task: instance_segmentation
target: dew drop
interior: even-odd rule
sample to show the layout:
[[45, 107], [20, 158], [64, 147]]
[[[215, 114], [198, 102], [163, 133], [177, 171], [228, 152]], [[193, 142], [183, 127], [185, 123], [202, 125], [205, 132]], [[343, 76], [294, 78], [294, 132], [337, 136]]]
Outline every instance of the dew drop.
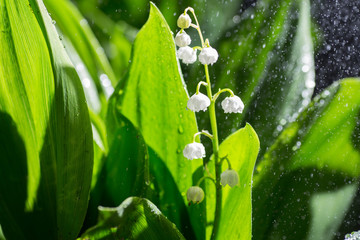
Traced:
[[178, 132], [181, 134], [183, 134], [184, 131], [182, 126], [180, 125], [178, 128]]

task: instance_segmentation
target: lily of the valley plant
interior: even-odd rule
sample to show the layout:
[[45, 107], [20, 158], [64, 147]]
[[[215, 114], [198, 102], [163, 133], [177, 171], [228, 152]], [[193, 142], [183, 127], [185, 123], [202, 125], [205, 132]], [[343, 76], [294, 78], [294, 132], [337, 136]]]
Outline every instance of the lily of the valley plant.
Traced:
[[[209, 66], [217, 62], [219, 56], [217, 50], [212, 47], [208, 39], [204, 39], [196, 16], [193, 8], [188, 7], [178, 19], [177, 24], [180, 29], [175, 38], [175, 42], [178, 47], [177, 56], [183, 63], [188, 64], [196, 62], [197, 58], [197, 50], [200, 51], [198, 58], [200, 63], [204, 65], [206, 82], [200, 81], [197, 85], [196, 93], [188, 99], [187, 108], [194, 112], [204, 111], [209, 110], [209, 114], [211, 126], [211, 133], [204, 130], [194, 134], [192, 143], [187, 144], [183, 151], [184, 157], [190, 160], [206, 157], [205, 148], [202, 144], [195, 141], [198, 135], [203, 135], [207, 137], [212, 141], [215, 170], [215, 177], [212, 176], [208, 170], [207, 163], [204, 161], [204, 176], [198, 181], [196, 185], [189, 188], [187, 192], [187, 201], [195, 203], [199, 203], [203, 200], [205, 195], [200, 185], [203, 180], [208, 179], [212, 180], [215, 184], [216, 188], [216, 199], [215, 218], [211, 238], [214, 239], [217, 233], [221, 211], [222, 187], [228, 186], [233, 187], [239, 184], [239, 176], [237, 172], [231, 168], [231, 164], [230, 159], [226, 156], [219, 156], [219, 143], [217, 125], [215, 104], [220, 94], [225, 93], [231, 94], [220, 103], [225, 113], [243, 113], [244, 105], [240, 97], [236, 96], [230, 88], [220, 89], [217, 93], [213, 95], [211, 87], [211, 83], [209, 75]], [[190, 27], [195, 28], [199, 35], [201, 42], [201, 46], [190, 47], [191, 41], [191, 37], [184, 31]], [[228, 165], [228, 169], [221, 173], [223, 161], [226, 160]], [[199, 91], [203, 85], [206, 89], [206, 95]], [[196, 24], [193, 24], [188, 12], [192, 14]]]

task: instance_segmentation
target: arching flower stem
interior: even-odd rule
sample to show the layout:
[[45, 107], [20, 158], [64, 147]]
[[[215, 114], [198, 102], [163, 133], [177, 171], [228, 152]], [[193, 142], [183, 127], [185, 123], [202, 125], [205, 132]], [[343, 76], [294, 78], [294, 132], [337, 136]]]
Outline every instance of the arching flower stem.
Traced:
[[200, 26], [197, 18], [195, 14], [195, 12], [193, 8], [189, 7], [185, 9], [185, 12], [189, 10], [192, 14], [195, 20], [196, 24], [197, 25], [192, 24], [190, 25], [198, 31], [201, 42], [202, 47], [205, 47], [203, 36], [201, 32]]
[[194, 10], [192, 7], [188, 7], [184, 10], [184, 14], [188, 13], [187, 12], [187, 11], [191, 11], [193, 14]]
[[215, 184], [215, 179], [213, 177], [209, 176], [204, 176], [200, 178], [197, 183], [196, 186], [200, 186], [200, 185], [205, 179], [209, 179], [213, 181], [212, 182]]
[[224, 88], [226, 89], [222, 89], [217, 92], [213, 97], [213, 100], [216, 101], [216, 100], [219, 96], [221, 93], [225, 92], [229, 92], [232, 97], [234, 96], [234, 94], [232, 90], [228, 88]]
[[203, 47], [210, 47], [210, 44], [208, 39], [206, 39], [203, 45], [205, 46]]
[[199, 94], [201, 85], [208, 86], [208, 84], [206, 82], [202, 81], [200, 81], [197, 86], [196, 90], [196, 94]]
[[211, 140], [213, 140], [213, 135], [211, 135], [208, 131], [202, 130], [202, 131], [195, 134], [194, 134], [193, 138], [193, 142], [195, 142], [195, 138], [199, 135], [201, 135], [201, 134], [206, 136]]
[[232, 170], [230, 169], [232, 169], [230, 161], [228, 158], [227, 154], [226, 156], [221, 158], [220, 163], [221, 166], [224, 160], [226, 160], [228, 164], [228, 169]]
[[201, 51], [203, 48], [199, 46], [196, 46], [191, 48], [196, 49]]

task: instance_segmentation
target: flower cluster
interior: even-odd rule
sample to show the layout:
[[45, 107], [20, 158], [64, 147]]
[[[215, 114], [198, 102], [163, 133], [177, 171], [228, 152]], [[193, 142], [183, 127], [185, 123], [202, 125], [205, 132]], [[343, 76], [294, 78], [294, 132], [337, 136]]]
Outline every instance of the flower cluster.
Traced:
[[[219, 56], [217, 50], [210, 46], [208, 42], [205, 46], [199, 47], [194, 47], [192, 48], [188, 46], [191, 44], [191, 37], [186, 33], [184, 29], [186, 29], [193, 25], [190, 23], [192, 22], [191, 17], [185, 12], [179, 16], [177, 23], [178, 27], [182, 29], [176, 34], [175, 39], [176, 44], [179, 48], [177, 52], [178, 58], [182, 60], [186, 64], [191, 64], [197, 61], [197, 52], [198, 48], [201, 51], [198, 58], [200, 62], [204, 65], [214, 64], [218, 59]], [[188, 9], [191, 10], [193, 9]]]
[[[184, 64], [192, 64], [198, 59], [205, 68], [206, 82], [200, 81], [197, 86], [196, 93], [190, 97], [187, 103], [187, 108], [194, 112], [207, 111], [209, 108], [210, 120], [216, 122], [215, 103], [220, 94], [226, 92], [231, 94], [227, 97], [221, 102], [221, 106], [225, 113], [242, 113], [244, 108], [244, 104], [240, 98], [234, 94], [232, 90], [226, 88], [218, 91], [216, 94], [212, 95], [211, 83], [210, 82], [208, 70], [208, 66], [216, 63], [219, 57], [217, 50], [211, 47], [208, 38], [204, 42], [200, 27], [193, 9], [189, 7], [178, 17], [177, 24], [180, 29], [175, 36], [175, 44], [179, 47], [177, 51], [177, 56]], [[227, 160], [228, 164], [228, 169], [221, 173], [217, 173], [217, 179], [213, 178], [207, 170], [209, 176], [205, 176], [198, 181], [197, 185], [189, 188], [186, 195], [189, 202], [200, 203], [204, 198], [204, 192], [199, 186], [204, 179], [209, 178], [219, 185], [233, 187], [239, 184], [239, 176], [237, 172], [231, 168], [231, 163], [227, 156], [226, 157], [215, 159], [216, 164], [222, 164], [223, 160]], [[217, 134], [212, 135], [207, 131], [203, 131], [196, 133], [193, 137], [193, 141], [185, 146], [183, 153], [184, 157], [190, 160], [204, 158], [206, 155], [204, 145], [195, 141], [197, 135], [204, 135], [211, 139], [218, 149], [217, 129], [212, 123], [212, 132]], [[195, 28], [198, 31], [201, 42], [201, 46], [189, 47], [192, 41], [190, 36], [186, 32], [185, 30], [191, 27]], [[207, 95], [200, 92], [201, 85], [207, 87]], [[194, 18], [196, 24], [192, 24], [192, 19], [187, 12], [191, 12]], [[205, 169], [207, 163], [204, 163]], [[198, 50], [201, 52], [197, 55]]]

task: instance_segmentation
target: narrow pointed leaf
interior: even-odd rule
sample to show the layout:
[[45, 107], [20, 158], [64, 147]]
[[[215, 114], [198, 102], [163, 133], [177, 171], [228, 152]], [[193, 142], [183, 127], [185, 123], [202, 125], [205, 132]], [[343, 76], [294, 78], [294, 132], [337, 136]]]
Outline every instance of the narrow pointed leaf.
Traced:
[[[201, 164], [201, 160], [189, 161], [183, 157], [182, 152], [185, 145], [191, 142], [193, 134], [197, 133], [197, 128], [194, 113], [186, 109], [186, 103], [189, 98], [183, 82], [175, 52], [175, 46], [172, 34], [165, 20], [155, 5], [151, 4], [150, 17], [138, 34], [134, 44], [130, 69], [124, 80], [118, 85], [111, 101], [115, 101], [113, 111], [119, 111], [132, 122], [134, 126], [140, 130], [149, 149], [150, 159], [150, 167], [153, 171], [154, 179], [161, 190], [159, 208], [179, 227], [181, 231], [192, 231], [191, 223], [198, 228], [196, 232], [199, 236], [204, 235], [204, 224], [203, 217], [198, 212], [190, 211], [193, 215], [190, 219], [186, 210], [186, 191], [193, 183], [192, 174]], [[167, 176], [165, 181], [160, 180]], [[191, 232], [189, 236], [195, 233]]]

